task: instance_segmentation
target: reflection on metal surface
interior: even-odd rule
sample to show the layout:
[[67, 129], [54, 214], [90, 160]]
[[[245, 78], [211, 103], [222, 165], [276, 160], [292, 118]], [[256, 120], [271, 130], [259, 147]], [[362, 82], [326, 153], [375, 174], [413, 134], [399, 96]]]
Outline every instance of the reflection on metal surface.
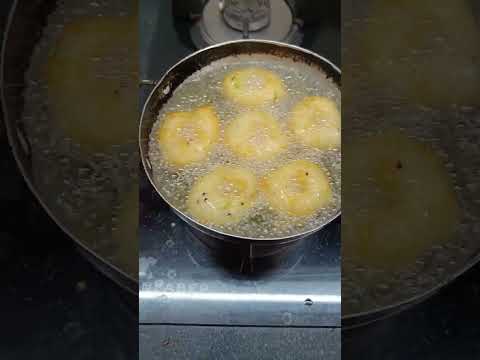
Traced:
[[139, 291], [140, 299], [153, 299], [165, 297], [174, 300], [210, 301], [249, 302], [297, 303], [305, 303], [305, 300], [312, 299], [318, 302], [334, 304], [339, 304], [341, 301], [341, 296], [337, 295], [332, 295], [292, 294], [254, 293], [223, 293], [177, 292], [142, 291]]

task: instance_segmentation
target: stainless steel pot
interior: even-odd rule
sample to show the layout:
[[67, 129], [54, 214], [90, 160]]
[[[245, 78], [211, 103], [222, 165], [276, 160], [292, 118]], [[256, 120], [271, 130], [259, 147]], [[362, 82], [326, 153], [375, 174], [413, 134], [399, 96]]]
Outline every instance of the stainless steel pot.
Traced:
[[[340, 211], [333, 217], [313, 230], [285, 237], [264, 239], [232, 236], [213, 229], [198, 222], [174, 207], [157, 187], [153, 179], [152, 168], [148, 158], [149, 150], [149, 135], [160, 110], [180, 84], [195, 72], [215, 61], [230, 56], [245, 54], [267, 54], [292, 60], [296, 62], [301, 62], [320, 69], [340, 87], [341, 83], [341, 70], [328, 60], [312, 52], [296, 46], [276, 42], [259, 40], [239, 40], [215, 45], [196, 52], [185, 58], [172, 67], [157, 84], [146, 101], [141, 118], [139, 133], [139, 143], [142, 162], [146, 173], [152, 185], [160, 196], [166, 201], [177, 215], [192, 227], [209, 237], [232, 244], [250, 244], [250, 250], [261, 245], [276, 249], [284, 247], [318, 231], [340, 215]], [[261, 254], [269, 254], [264, 250]]]

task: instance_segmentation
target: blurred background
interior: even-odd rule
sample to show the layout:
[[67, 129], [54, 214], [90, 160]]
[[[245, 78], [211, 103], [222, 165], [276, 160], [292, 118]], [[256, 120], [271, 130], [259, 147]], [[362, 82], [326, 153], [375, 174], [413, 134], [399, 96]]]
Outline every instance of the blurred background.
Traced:
[[[137, 358], [139, 335], [153, 359], [161, 354], [191, 356], [190, 349], [218, 350], [228, 341], [238, 355], [247, 338], [255, 337], [259, 347], [267, 340], [263, 329], [240, 328], [194, 327], [188, 332], [178, 328], [156, 327], [152, 335], [138, 327], [138, 303], [131, 290], [136, 289], [137, 249], [110, 246], [113, 241], [97, 244], [98, 234], [87, 236], [86, 244], [99, 250], [102, 260], [94, 261], [79, 244], [72, 241], [46, 213], [27, 186], [8, 145], [4, 120], [0, 129], [0, 171], [1, 177], [0, 202], [3, 218], [0, 234], [0, 256], [2, 287], [0, 302], [3, 325], [0, 331], [0, 353], [3, 359], [102, 359], [130, 359]], [[425, 1], [419, 8], [411, 0], [396, 8], [389, 1], [375, 1], [359, 4], [349, 0], [342, 1], [343, 17], [341, 24], [330, 16], [340, 4], [334, 0], [316, 3], [313, 11], [297, 2], [298, 12], [304, 20], [301, 29], [304, 43], [327, 52], [329, 57], [343, 68], [343, 103], [350, 107], [345, 108], [344, 118], [371, 119], [391, 119], [397, 125], [410, 116], [415, 124], [423, 121], [411, 116], [420, 109], [434, 119], [433, 124], [444, 123], [442, 113], [452, 119], [471, 119], [460, 128], [454, 126], [435, 134], [437, 138], [448, 133], [452, 136], [451, 147], [465, 170], [473, 166], [479, 154], [471, 144], [478, 143], [478, 117], [474, 116], [478, 102], [478, 53], [477, 18], [471, 16], [479, 6], [474, 2]], [[430, 281], [428, 289], [436, 291], [425, 298], [420, 285], [413, 291], [417, 301], [347, 323], [342, 334], [342, 353], [345, 358], [368, 359], [473, 359], [480, 355], [480, 318], [477, 314], [480, 301], [480, 266], [476, 265], [457, 278], [445, 277], [436, 285], [449, 284], [438, 290]], [[190, 33], [204, 2], [172, 2], [164, 0], [160, 11], [152, 1], [150, 22], [140, 22], [140, 30], [152, 35], [140, 37], [140, 46], [162, 56], [162, 61], [148, 61], [148, 57], [139, 65], [141, 79], [157, 80], [169, 66], [198, 47]], [[136, 148], [129, 138], [128, 126], [105, 139], [95, 137], [96, 128], [87, 133], [63, 126], [62, 131], [68, 133], [60, 148], [79, 163], [100, 164], [96, 171], [84, 171], [94, 177], [106, 167], [115, 174], [100, 181], [101, 185], [118, 175], [117, 168], [137, 168], [137, 158], [96, 157], [96, 152], [120, 154]], [[308, 328], [300, 338], [289, 327], [276, 331], [273, 338], [280, 349], [282, 344], [294, 349], [298, 359], [320, 338], [318, 332]], [[107, 200], [105, 209], [117, 209], [106, 215], [114, 229], [116, 219], [123, 216], [117, 195], [127, 193], [135, 186], [135, 176], [125, 175], [126, 183], [115, 183], [114, 190], [98, 188]], [[22, 2], [31, 5], [21, 15], [33, 20], [37, 14], [42, 18], [35, 27], [43, 27], [56, 1]], [[375, 308], [398, 295], [412, 295], [399, 286], [391, 293], [389, 286], [375, 290], [364, 304]], [[52, 176], [43, 184], [50, 190], [58, 185], [51, 177], [62, 181], [60, 165], [47, 152], [39, 172]], [[64, 86], [76, 76], [74, 67], [51, 73], [50, 79], [58, 85], [55, 95], [67, 91], [74, 95], [76, 90]], [[34, 64], [42, 64], [42, 48], [48, 45], [35, 31], [23, 37], [20, 30], [12, 43], [41, 43]], [[105, 2], [90, 2], [87, 7], [72, 6], [66, 18], [70, 21], [96, 11]], [[23, 65], [7, 69], [9, 76], [22, 76], [30, 57], [20, 57], [20, 51], [10, 59], [10, 63]], [[116, 80], [105, 86], [112, 94], [125, 96], [131, 88], [117, 85], [125, 79]], [[35, 78], [30, 77], [30, 115], [38, 110]], [[0, 3], [0, 25], [3, 33], [12, 1], [5, 0]], [[342, 293], [344, 300], [361, 298], [363, 293], [357, 290], [369, 287], [358, 283], [358, 287]], [[106, 33], [124, 34], [129, 32], [127, 25], [118, 29], [105, 22], [102, 26]], [[69, 35], [89, 34], [93, 27], [83, 24], [70, 30]], [[67, 55], [75, 55], [72, 38], [67, 38], [62, 47]], [[101, 49], [106, 39], [90, 44], [87, 36], [80, 36], [83, 45]], [[84, 142], [85, 136], [95, 138], [82, 149], [70, 146], [70, 142]], [[466, 225], [475, 225], [478, 213], [473, 206]], [[12, 100], [19, 95], [17, 83], [9, 82]], [[335, 45], [340, 37], [340, 24], [342, 28], [343, 51], [337, 51]], [[54, 24], [64, 18], [64, 7], [52, 18]], [[134, 41], [127, 47], [131, 56], [138, 54]], [[69, 184], [62, 184], [56, 195], [69, 192]], [[76, 66], [89, 70], [92, 63], [76, 62]], [[119, 101], [113, 97], [100, 100], [103, 105]], [[430, 47], [432, 38], [440, 44], [432, 54]], [[205, 42], [207, 27], [197, 29]], [[475, 192], [469, 198], [471, 204], [479, 204]], [[30, 9], [39, 4], [46, 7], [38, 13]], [[94, 91], [86, 80], [79, 88]], [[131, 122], [132, 134], [136, 138], [136, 122]], [[439, 273], [443, 277], [451, 268], [445, 266]], [[97, 229], [107, 239], [115, 238], [115, 234], [106, 234]], [[339, 337], [331, 337], [324, 345], [337, 341]], [[415, 73], [417, 81], [409, 81], [410, 73]], [[128, 11], [120, 10], [117, 15], [128, 16]], [[333, 351], [330, 356], [340, 358], [339, 351]], [[118, 139], [124, 142], [125, 148], [118, 148]], [[478, 244], [478, 237], [470, 236], [471, 242]], [[77, 101], [82, 107], [89, 97]], [[221, 358], [234, 358], [231, 351]], [[44, 151], [40, 141], [33, 145]], [[132, 6], [129, 0], [118, 4]], [[138, 103], [126, 105], [135, 110]], [[137, 229], [134, 221], [127, 228]], [[413, 69], [407, 64], [422, 64]], [[136, 215], [134, 199], [131, 212]], [[378, 261], [380, 251], [372, 259]], [[439, 66], [430, 66], [433, 59]], [[106, 140], [108, 149], [101, 147]]]
[[[1, 315], [4, 325], [0, 331], [0, 358], [5, 359], [131, 359], [137, 357], [138, 332], [137, 328], [138, 314], [136, 297], [132, 300], [120, 287], [105, 276], [82, 255], [72, 241], [47, 214], [29, 189], [19, 169], [7, 140], [3, 113], [0, 128], [0, 174], [1, 179], [0, 208], [2, 215], [0, 238], [0, 256], [2, 289], [0, 293]], [[2, 43], [6, 23], [13, 1], [1, 1], [0, 6], [0, 22]], [[5, 69], [13, 73], [18, 69]]]
[[350, 0], [343, 0], [342, 5], [342, 184], [342, 328], [342, 356], [363, 359], [402, 359], [409, 358], [432, 359], [468, 359], [478, 357], [479, 318], [475, 311], [479, 298], [480, 269], [477, 263], [480, 257], [479, 200], [478, 145], [480, 138], [479, 10], [477, 1], [400, 1], [370, 0], [360, 3]]

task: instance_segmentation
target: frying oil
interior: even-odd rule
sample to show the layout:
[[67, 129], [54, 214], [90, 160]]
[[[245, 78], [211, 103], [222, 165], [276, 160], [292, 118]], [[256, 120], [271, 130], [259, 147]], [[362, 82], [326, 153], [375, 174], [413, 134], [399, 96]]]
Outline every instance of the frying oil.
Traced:
[[[259, 180], [291, 161], [302, 159], [311, 161], [317, 164], [325, 171], [331, 186], [333, 194], [331, 202], [309, 217], [294, 217], [280, 213], [272, 208], [260, 190], [253, 208], [239, 223], [226, 225], [203, 224], [229, 235], [258, 238], [276, 238], [294, 235], [312, 230], [329, 221], [340, 210], [341, 178], [341, 149], [319, 150], [300, 144], [287, 129], [287, 123], [291, 110], [295, 104], [307, 96], [324, 96], [333, 100], [340, 110], [341, 104], [341, 93], [337, 85], [320, 70], [299, 62], [283, 59], [268, 55], [242, 55], [228, 57], [212, 63], [193, 74], [178, 87], [161, 110], [150, 134], [149, 159], [152, 166], [154, 182], [162, 194], [171, 205], [190, 216], [186, 203], [190, 189], [197, 180], [221, 165], [242, 167], [254, 173]], [[191, 111], [206, 104], [213, 105], [220, 122], [220, 139], [208, 155], [206, 160], [179, 168], [174, 167], [164, 159], [155, 136], [166, 114], [170, 112]], [[233, 119], [249, 110], [260, 110], [270, 113], [278, 122], [283, 132], [288, 138], [288, 146], [286, 150], [271, 159], [264, 161], [247, 160], [237, 157], [224, 144], [225, 129]], [[223, 93], [223, 80], [229, 72], [251, 66], [263, 68], [273, 71], [282, 79], [287, 91], [287, 95], [273, 104], [251, 107], [237, 104], [226, 98]]]

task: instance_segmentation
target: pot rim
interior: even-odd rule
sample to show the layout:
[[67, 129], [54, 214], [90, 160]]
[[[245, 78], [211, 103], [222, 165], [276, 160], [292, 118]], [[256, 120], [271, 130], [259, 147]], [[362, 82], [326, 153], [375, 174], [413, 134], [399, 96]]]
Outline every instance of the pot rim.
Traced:
[[[258, 43], [291, 49], [312, 56], [331, 67], [334, 71], [341, 75], [341, 69], [324, 57], [310, 50], [298, 46], [276, 41], [256, 39], [242, 39], [219, 43], [196, 51], [183, 58], [168, 69], [150, 92], [143, 106], [141, 114], [138, 134], [139, 136], [138, 140], [140, 155], [143, 167], [151, 185], [152, 185], [158, 195], [167, 203], [170, 208], [198, 226], [204, 229], [210, 233], [219, 235], [219, 239], [232, 238], [247, 240], [251, 242], [285, 242], [292, 241], [303, 238], [320, 230], [341, 216], [341, 208], [327, 221], [314, 228], [297, 234], [280, 237], [258, 238], [229, 234], [201, 223], [174, 206], [166, 199], [156, 185], [150, 174], [151, 167], [148, 161], [148, 154], [145, 154], [142, 148], [142, 126], [145, 115], [152, 100], [156, 95], [166, 79], [177, 67], [202, 53], [206, 52], [213, 49], [224, 47], [234, 44], [251, 43]], [[169, 90], [174, 92], [174, 89]]]

